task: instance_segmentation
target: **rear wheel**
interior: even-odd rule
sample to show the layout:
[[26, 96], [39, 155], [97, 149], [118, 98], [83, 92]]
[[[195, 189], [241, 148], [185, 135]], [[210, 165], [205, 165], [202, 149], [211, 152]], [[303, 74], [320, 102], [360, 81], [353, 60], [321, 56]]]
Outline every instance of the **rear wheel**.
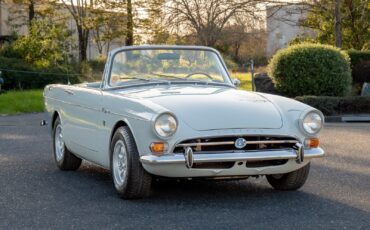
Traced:
[[59, 117], [58, 117], [54, 123], [53, 134], [53, 151], [54, 159], [59, 169], [64, 170], [76, 170], [80, 167], [82, 160], [69, 151], [65, 145], [63, 138], [63, 131], [61, 123]]
[[111, 171], [115, 188], [121, 198], [126, 199], [134, 199], [146, 197], [150, 195], [152, 176], [148, 173], [144, 170], [139, 159], [139, 154], [132, 134], [128, 127], [119, 127], [115, 133], [112, 139], [111, 146]]
[[307, 165], [295, 171], [289, 173], [283, 174], [271, 175], [267, 175], [266, 177], [270, 185], [274, 188], [278, 190], [296, 190], [302, 187], [305, 183], [309, 175], [310, 163], [307, 164]]

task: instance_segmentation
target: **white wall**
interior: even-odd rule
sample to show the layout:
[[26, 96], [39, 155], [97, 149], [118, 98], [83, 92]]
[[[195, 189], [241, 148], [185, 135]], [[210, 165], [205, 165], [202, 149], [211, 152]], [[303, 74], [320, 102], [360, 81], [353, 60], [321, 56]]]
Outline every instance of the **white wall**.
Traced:
[[313, 31], [302, 27], [298, 26], [298, 21], [304, 19], [306, 11], [301, 7], [294, 5], [289, 6], [279, 7], [272, 7], [268, 8], [266, 14], [267, 18], [266, 20], [267, 40], [267, 44], [266, 53], [268, 57], [272, 56], [278, 49], [286, 47], [290, 41], [298, 36], [313, 36]]
[[[22, 24], [21, 21], [27, 19], [28, 15], [26, 10], [22, 5], [16, 4], [12, 4], [0, 2], [0, 36], [7, 35], [11, 35], [14, 30], [9, 24], [9, 20], [11, 17], [12, 11], [17, 10], [18, 12], [22, 12], [23, 13], [19, 13], [19, 17], [15, 20], [13, 20], [13, 24]], [[22, 26], [16, 29], [20, 35], [27, 33], [27, 26]]]

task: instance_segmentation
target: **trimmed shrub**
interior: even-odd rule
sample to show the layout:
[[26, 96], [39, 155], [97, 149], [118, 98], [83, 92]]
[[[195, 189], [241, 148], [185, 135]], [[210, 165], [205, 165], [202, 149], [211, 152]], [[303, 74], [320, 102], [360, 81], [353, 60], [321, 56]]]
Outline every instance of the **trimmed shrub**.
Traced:
[[348, 50], [347, 52], [350, 58], [351, 67], [353, 68], [356, 65], [365, 61], [370, 61], [370, 50], [363, 51], [355, 50]]
[[276, 53], [270, 61], [268, 66], [269, 70], [269, 75], [274, 78], [276, 87], [282, 94], [293, 97], [297, 96], [308, 95], [345, 96], [350, 92], [351, 86], [351, 72], [349, 60], [347, 53], [329, 45], [313, 44], [306, 43], [291, 46]]
[[324, 115], [329, 116], [335, 115], [352, 114], [370, 114], [370, 97], [351, 96], [345, 97], [340, 97], [318, 96], [304, 96], [302, 97], [296, 97], [295, 99], [316, 108], [323, 112]]
[[348, 50], [347, 52], [351, 60], [352, 75], [354, 87], [360, 89], [362, 86], [364, 82], [366, 82], [370, 83], [370, 50], [364, 51], [352, 50]]
[[364, 82], [366, 82], [370, 83], [370, 60], [368, 61], [364, 61], [355, 65], [352, 70], [353, 83], [356, 85], [362, 86]]
[[1, 87], [5, 90], [16, 89], [39, 89], [44, 87], [48, 84], [59, 83], [67, 84], [68, 80], [72, 83], [77, 83], [78, 81], [77, 75], [69, 74], [71, 75], [66, 75], [66, 71], [60, 68], [36, 69], [29, 65], [24, 62], [20, 59], [0, 57], [0, 70], [2, 73], [2, 77], [4, 80], [4, 85]]

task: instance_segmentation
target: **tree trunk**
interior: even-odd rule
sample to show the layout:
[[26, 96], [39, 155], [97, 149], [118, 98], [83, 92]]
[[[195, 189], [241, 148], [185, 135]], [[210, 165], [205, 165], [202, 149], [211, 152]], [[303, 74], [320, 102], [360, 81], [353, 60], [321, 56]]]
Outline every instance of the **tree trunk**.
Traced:
[[126, 42], [126, 46], [130, 46], [133, 45], [134, 41], [133, 34], [133, 21], [132, 6], [132, 2], [131, 0], [127, 0], [127, 27]]
[[335, 5], [335, 43], [336, 47], [342, 48], [342, 40], [341, 23], [340, 5], [340, 0], [336, 0]]
[[35, 17], [35, 13], [34, 2], [33, 0], [29, 2], [28, 13], [28, 17], [30, 27], [31, 25], [32, 21]]
[[87, 51], [88, 39], [89, 31], [85, 30], [80, 26], [77, 26], [78, 33], [78, 37], [79, 53], [79, 61], [82, 62], [87, 60]]
[[99, 27], [98, 26], [95, 30], [96, 45], [100, 56], [103, 54], [103, 47], [104, 49], [102, 42], [100, 38], [101, 38], [100, 31]]
[[235, 42], [235, 47], [234, 56], [238, 61], [239, 59], [239, 54], [240, 46], [241, 46], [240, 42]]

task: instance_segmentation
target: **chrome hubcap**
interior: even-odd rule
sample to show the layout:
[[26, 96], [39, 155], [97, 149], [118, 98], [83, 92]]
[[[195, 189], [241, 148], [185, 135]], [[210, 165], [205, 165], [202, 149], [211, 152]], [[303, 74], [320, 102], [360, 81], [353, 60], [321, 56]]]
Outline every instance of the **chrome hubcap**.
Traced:
[[123, 141], [122, 140], [118, 140], [115, 144], [113, 152], [113, 175], [115, 183], [119, 186], [123, 185], [126, 179], [127, 171], [127, 153], [125, 145]]
[[63, 139], [62, 130], [62, 128], [60, 124], [56, 127], [55, 134], [55, 152], [57, 161], [59, 161], [63, 159], [65, 151], [65, 147]]

